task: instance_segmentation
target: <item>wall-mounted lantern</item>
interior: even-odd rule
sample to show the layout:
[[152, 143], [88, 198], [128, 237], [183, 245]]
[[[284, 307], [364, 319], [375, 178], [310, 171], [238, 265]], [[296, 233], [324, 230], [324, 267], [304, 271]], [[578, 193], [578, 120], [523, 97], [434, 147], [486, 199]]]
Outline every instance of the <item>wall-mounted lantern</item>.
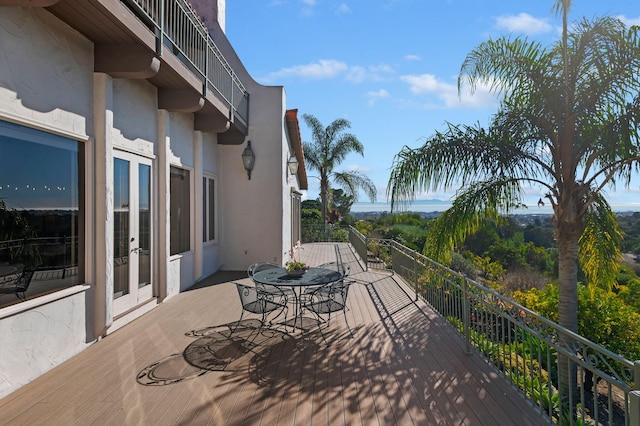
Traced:
[[253, 170], [255, 162], [255, 156], [252, 150], [251, 145], [251, 141], [248, 141], [246, 146], [242, 153], [242, 159], [244, 167], [247, 172], [248, 178], [250, 181], [251, 177], [251, 171]]
[[288, 170], [290, 175], [296, 175], [297, 173], [299, 164], [297, 159], [295, 155], [291, 155], [287, 163]]

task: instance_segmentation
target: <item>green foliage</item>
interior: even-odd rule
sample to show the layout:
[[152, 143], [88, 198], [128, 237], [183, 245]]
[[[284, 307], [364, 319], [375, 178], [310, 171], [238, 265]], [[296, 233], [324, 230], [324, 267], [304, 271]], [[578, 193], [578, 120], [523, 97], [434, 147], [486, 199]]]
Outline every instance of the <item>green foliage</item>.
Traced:
[[635, 212], [634, 214], [625, 216], [618, 217], [618, 220], [620, 228], [624, 234], [624, 240], [621, 248], [623, 252], [627, 253], [640, 254], [640, 212]]
[[531, 225], [527, 225], [523, 231], [523, 235], [526, 242], [530, 242], [539, 247], [551, 248], [555, 247], [555, 241], [553, 235], [553, 230], [550, 226], [546, 227]]
[[[579, 334], [592, 341], [604, 347], [629, 359], [640, 359], [640, 314], [625, 302], [625, 298], [598, 288], [593, 290], [581, 285], [578, 292], [578, 310]], [[542, 289], [533, 289], [527, 292], [515, 292], [513, 296], [517, 302], [543, 316], [557, 322], [558, 286], [554, 284]]]
[[405, 214], [383, 215], [378, 220], [370, 219], [366, 221], [360, 221], [356, 224], [356, 228], [365, 235], [376, 238], [391, 239], [400, 243], [416, 251], [421, 252], [425, 244], [432, 220], [422, 218], [418, 213], [403, 213]]
[[611, 211], [607, 202], [601, 197], [597, 197], [585, 216], [585, 229], [580, 238], [579, 255], [580, 265], [588, 281], [588, 286], [593, 294], [597, 286], [609, 291], [615, 286], [615, 279], [622, 257], [620, 250], [623, 237], [619, 229], [615, 214]]
[[316, 209], [301, 208], [301, 219], [304, 224], [317, 223], [322, 223], [322, 219], [321, 210]]
[[473, 262], [472, 261], [457, 253], [453, 253], [450, 268], [455, 271], [463, 274], [467, 276], [473, 278], [477, 278], [478, 272]]
[[579, 328], [580, 334], [612, 351], [632, 360], [640, 359], [640, 314], [636, 312], [620, 298], [601, 289], [590, 290], [584, 287], [579, 287]]
[[640, 313], [640, 279], [636, 278], [631, 278], [627, 280], [625, 284], [621, 284], [618, 288], [618, 297], [622, 300], [628, 305], [635, 309], [635, 311]]
[[313, 200], [310, 199], [302, 201], [301, 206], [302, 209], [314, 209], [320, 211], [321, 211], [322, 206], [321, 201], [320, 201], [316, 199]]
[[338, 211], [340, 215], [344, 217], [350, 214], [350, 210], [355, 200], [353, 196], [347, 194], [341, 189], [331, 189], [331, 201], [330, 205]]

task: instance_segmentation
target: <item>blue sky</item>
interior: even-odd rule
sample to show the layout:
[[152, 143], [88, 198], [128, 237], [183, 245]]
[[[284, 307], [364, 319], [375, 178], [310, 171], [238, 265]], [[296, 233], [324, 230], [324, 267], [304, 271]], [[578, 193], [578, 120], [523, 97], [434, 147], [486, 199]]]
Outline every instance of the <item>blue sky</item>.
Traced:
[[[482, 87], [472, 97], [466, 90], [458, 97], [457, 76], [465, 56], [483, 41], [505, 35], [524, 35], [547, 46], [558, 40], [562, 19], [552, 11], [554, 0], [511, 1], [501, 0], [259, 0], [238, 1], [231, 0], [226, 5], [226, 34], [251, 75], [261, 84], [284, 86], [287, 94], [287, 108], [314, 115], [326, 126], [337, 117], [351, 121], [351, 130], [365, 146], [364, 157], [350, 155], [337, 169], [355, 169], [365, 172], [374, 182], [378, 190], [378, 201], [386, 202], [386, 187], [393, 158], [404, 146], [419, 147], [423, 139], [444, 128], [446, 121], [458, 124], [486, 123], [497, 107], [499, 101]], [[569, 21], [606, 15], [619, 17], [628, 24], [640, 25], [640, 2], [627, 0], [574, 0]], [[608, 197], [613, 206], [640, 201], [640, 187], [637, 180], [627, 192], [618, 187], [616, 192], [608, 191]], [[419, 199], [450, 199], [454, 191], [420, 194]], [[310, 176], [308, 198], [318, 198], [318, 180]], [[301, 132], [304, 141], [311, 141], [310, 132], [301, 118]], [[539, 189], [531, 188], [531, 199], [539, 199]], [[359, 202], [368, 202], [366, 195], [360, 194]]]

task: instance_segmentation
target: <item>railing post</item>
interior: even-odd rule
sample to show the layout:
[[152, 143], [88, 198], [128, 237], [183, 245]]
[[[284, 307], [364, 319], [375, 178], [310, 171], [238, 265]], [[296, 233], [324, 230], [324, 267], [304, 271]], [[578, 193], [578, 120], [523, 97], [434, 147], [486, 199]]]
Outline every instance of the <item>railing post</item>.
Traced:
[[640, 360], [636, 360], [634, 363], [634, 390], [640, 391]]
[[413, 261], [413, 275], [414, 277], [415, 301], [418, 301], [418, 287], [419, 281], [417, 271], [417, 264], [418, 260], [417, 258], [418, 254], [414, 249], [413, 254], [414, 252]]
[[364, 254], [365, 272], [369, 271], [368, 270], [368, 237], [366, 236], [364, 236], [364, 243], [365, 247]]
[[204, 79], [202, 91], [203, 97], [207, 96], [208, 89], [209, 75], [209, 61], [210, 47], [211, 49], [210, 42], [211, 38], [206, 32], [205, 46], [206, 44], [204, 55]]
[[[636, 390], [630, 392], [629, 396], [630, 400], [629, 407], [630, 413], [630, 425], [640, 425], [640, 391]], [[638, 364], [637, 360], [635, 364]]]
[[163, 41], [165, 30], [165, 0], [159, 0], [158, 20], [158, 24], [160, 24], [156, 26], [156, 54], [160, 59], [163, 54]]
[[464, 332], [466, 348], [465, 354], [471, 354], [470, 333], [469, 303], [468, 292], [468, 288], [467, 279], [463, 277], [463, 312]]

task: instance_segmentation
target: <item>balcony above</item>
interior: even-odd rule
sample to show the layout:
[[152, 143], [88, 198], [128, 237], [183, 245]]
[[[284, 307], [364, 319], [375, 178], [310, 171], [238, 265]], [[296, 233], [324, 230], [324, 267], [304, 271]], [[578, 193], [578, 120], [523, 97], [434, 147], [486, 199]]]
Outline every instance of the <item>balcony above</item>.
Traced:
[[248, 109], [249, 95], [242, 83], [213, 41], [207, 30], [188, 3], [183, 0], [84, 0], [80, 2], [72, 0], [0, 0], [0, 6], [35, 7], [45, 7], [48, 11], [92, 41], [95, 45], [94, 70], [108, 74], [115, 78], [145, 79], [158, 88], [158, 107], [169, 111], [194, 113], [195, 130], [219, 133], [218, 141], [222, 144], [241, 144], [248, 130]]

